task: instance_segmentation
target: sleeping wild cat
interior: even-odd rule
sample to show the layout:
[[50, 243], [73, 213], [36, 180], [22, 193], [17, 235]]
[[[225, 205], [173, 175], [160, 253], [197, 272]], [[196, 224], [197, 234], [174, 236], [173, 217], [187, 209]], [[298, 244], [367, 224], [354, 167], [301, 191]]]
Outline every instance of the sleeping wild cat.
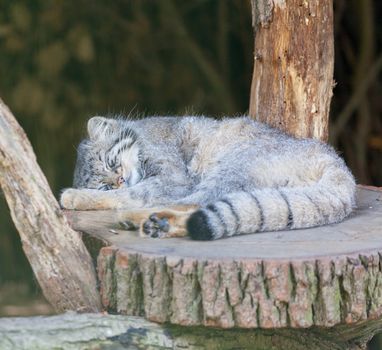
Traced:
[[192, 239], [207, 240], [265, 231], [305, 228], [339, 222], [349, 215], [355, 204], [355, 181], [344, 162], [331, 147], [313, 139], [296, 139], [247, 117], [218, 120], [203, 117], [152, 117], [139, 120], [113, 119], [94, 117], [87, 122], [88, 137], [80, 143], [74, 177], [74, 188], [65, 190], [60, 198], [63, 208], [82, 210], [128, 209], [125, 220], [130, 228], [139, 228], [141, 235], [152, 237], [169, 237], [189, 235]]

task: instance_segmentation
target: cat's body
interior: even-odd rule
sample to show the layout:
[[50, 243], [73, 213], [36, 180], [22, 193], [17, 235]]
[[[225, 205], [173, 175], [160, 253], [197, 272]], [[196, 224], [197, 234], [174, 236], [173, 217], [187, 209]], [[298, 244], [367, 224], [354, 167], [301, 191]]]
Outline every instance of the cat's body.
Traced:
[[[117, 120], [94, 117], [88, 123], [89, 138], [80, 144], [75, 176], [74, 187], [86, 189], [69, 189], [62, 194], [61, 205], [70, 209], [136, 209], [156, 207], [186, 208], [181, 220], [191, 237], [199, 239], [212, 239], [239, 234], [316, 226], [341, 221], [351, 212], [354, 205], [355, 182], [342, 159], [338, 157], [332, 148], [315, 140], [298, 140], [246, 117], [218, 121], [202, 117], [156, 117], [132, 121], [128, 120]], [[142, 226], [142, 232], [152, 236], [166, 236], [172, 221], [163, 214], [160, 219], [147, 218]], [[106, 191], [97, 190], [115, 188], [119, 188]]]

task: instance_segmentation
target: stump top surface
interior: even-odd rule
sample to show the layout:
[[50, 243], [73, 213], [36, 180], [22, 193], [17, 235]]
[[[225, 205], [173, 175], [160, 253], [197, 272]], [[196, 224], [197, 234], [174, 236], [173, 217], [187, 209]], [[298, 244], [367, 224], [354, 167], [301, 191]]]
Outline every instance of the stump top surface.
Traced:
[[67, 213], [73, 228], [99, 238], [120, 249], [131, 253], [135, 252], [146, 255], [199, 259], [238, 260], [255, 259], [268, 260], [301, 259], [369, 253], [382, 251], [382, 191], [378, 190], [359, 188], [357, 194], [357, 208], [351, 216], [341, 223], [307, 229], [249, 234], [213, 241], [193, 241], [187, 238], [178, 238], [156, 239], [139, 237], [137, 232], [130, 232], [117, 229], [113, 226], [121, 215], [123, 211], [101, 211], [71, 212]]

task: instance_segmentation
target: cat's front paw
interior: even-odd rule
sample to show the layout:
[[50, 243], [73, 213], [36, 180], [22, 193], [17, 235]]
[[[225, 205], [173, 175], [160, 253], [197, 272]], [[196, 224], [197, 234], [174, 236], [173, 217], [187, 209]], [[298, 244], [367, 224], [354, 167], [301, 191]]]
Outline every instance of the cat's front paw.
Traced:
[[92, 201], [91, 194], [89, 190], [77, 189], [70, 188], [63, 191], [61, 195], [60, 202], [61, 206], [66, 209], [77, 210], [87, 210], [92, 209], [91, 206]]

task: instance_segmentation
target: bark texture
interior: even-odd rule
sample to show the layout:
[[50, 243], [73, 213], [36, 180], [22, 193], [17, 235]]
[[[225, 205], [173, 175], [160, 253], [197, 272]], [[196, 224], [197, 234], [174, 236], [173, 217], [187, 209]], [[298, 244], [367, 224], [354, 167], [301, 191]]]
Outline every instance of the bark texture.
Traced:
[[297, 261], [269, 261], [258, 259], [247, 261], [232, 261], [198, 260], [187, 258], [172, 258], [135, 253], [113, 247], [101, 248], [98, 265], [103, 305], [109, 310], [123, 314], [144, 316], [149, 320], [162, 323], [167, 322], [183, 325], [201, 325], [222, 328], [257, 328], [270, 329], [290, 327], [295, 328], [305, 328], [313, 326], [330, 327], [341, 324], [354, 324], [371, 319], [379, 319], [382, 315], [382, 303], [381, 288], [382, 272], [380, 268], [382, 261], [379, 253]]
[[[251, 350], [274, 350], [278, 349], [289, 350], [324, 350], [363, 349], [365, 342], [365, 327], [361, 326], [351, 327], [351, 331], [339, 328], [328, 330], [318, 328], [306, 330], [287, 329], [279, 330], [219, 330], [201, 327], [186, 327], [156, 324], [137, 317], [131, 317], [118, 315], [84, 314], [67, 313], [62, 315], [45, 317], [15, 318], [8, 318], [0, 319], [0, 348], [4, 350], [56, 349], [75, 350], [95, 349], [112, 350], [120, 349], [139, 350], [155, 350], [160, 349], [167, 350], [230, 350], [234, 349]], [[368, 331], [372, 332], [381, 327], [381, 320], [368, 326]]]
[[311, 137], [326, 141], [328, 137], [328, 124], [330, 103], [334, 84], [333, 78], [334, 58], [333, 17], [332, 0], [314, 0], [310, 1], [292, 0], [252, 0], [253, 22], [255, 33], [254, 58], [254, 69], [252, 81], [249, 114], [260, 121], [281, 129], [297, 137]]
[[3, 191], [16, 227], [19, 232], [24, 251], [29, 261], [46, 298], [57, 311], [70, 310], [96, 311], [100, 309], [99, 295], [96, 286], [96, 277], [90, 256], [85, 247], [79, 234], [71, 229], [61, 211], [37, 162], [31, 146], [24, 132], [5, 104], [0, 99], [0, 186]]
[[[382, 191], [374, 188], [369, 189], [359, 188], [357, 198], [357, 210], [353, 216], [338, 224], [302, 230], [284, 231], [239, 236], [224, 240], [205, 242], [190, 241], [186, 238], [154, 240], [140, 237], [136, 234], [118, 229], [118, 221], [123, 221], [123, 211], [66, 212], [73, 227], [78, 230], [87, 232], [87, 243], [94, 256], [98, 255], [98, 269], [103, 307], [110, 311], [128, 315], [144, 316], [150, 321], [188, 326], [202, 326], [223, 328], [272, 329], [272, 331], [308, 329], [307, 333], [300, 333], [308, 339], [316, 334], [312, 331], [324, 326], [321, 336], [332, 331], [344, 333], [344, 340], [370, 338], [381, 326], [380, 322], [373, 322], [382, 316]], [[357, 336], [354, 331], [358, 326], [363, 331]]]

